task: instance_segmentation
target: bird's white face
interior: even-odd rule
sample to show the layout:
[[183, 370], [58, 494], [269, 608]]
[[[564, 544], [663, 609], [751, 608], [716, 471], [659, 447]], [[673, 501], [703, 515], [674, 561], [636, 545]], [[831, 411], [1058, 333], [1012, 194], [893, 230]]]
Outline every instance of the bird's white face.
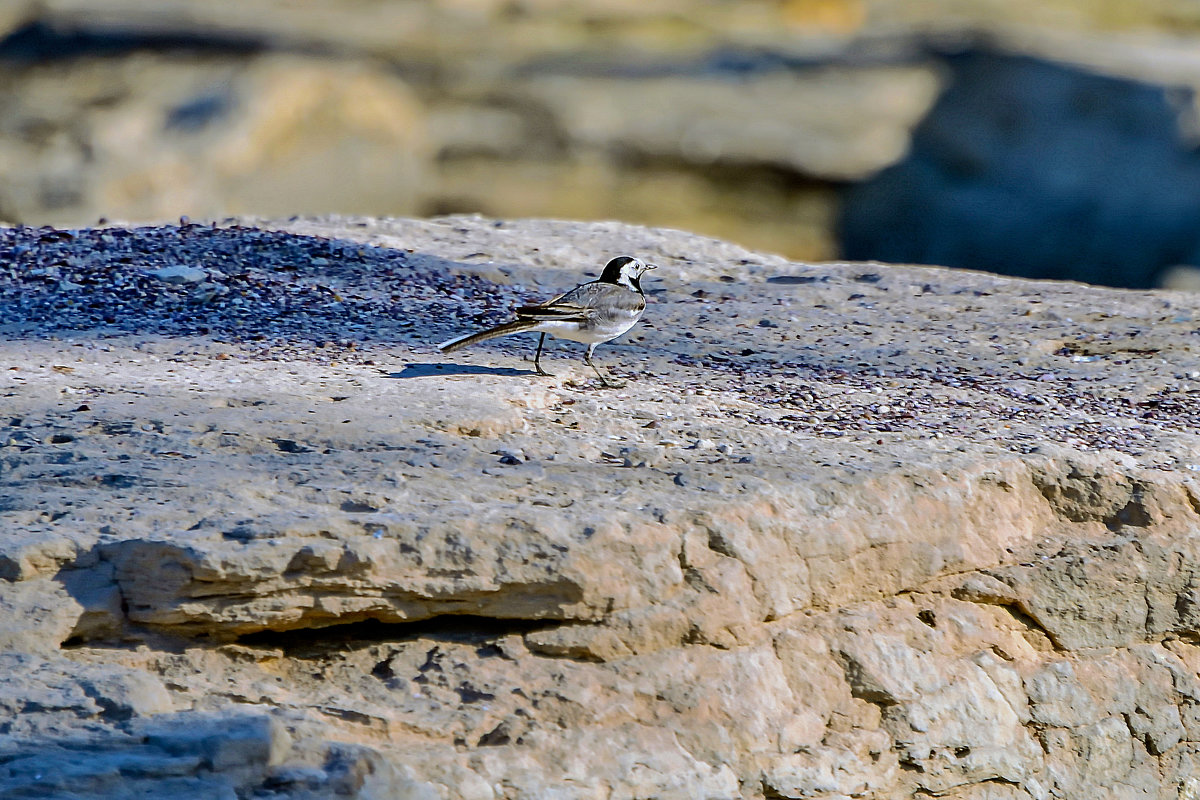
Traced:
[[647, 271], [657, 268], [657, 265], [647, 263], [637, 258], [632, 258], [621, 266], [617, 283], [641, 292], [639, 281], [640, 277]]

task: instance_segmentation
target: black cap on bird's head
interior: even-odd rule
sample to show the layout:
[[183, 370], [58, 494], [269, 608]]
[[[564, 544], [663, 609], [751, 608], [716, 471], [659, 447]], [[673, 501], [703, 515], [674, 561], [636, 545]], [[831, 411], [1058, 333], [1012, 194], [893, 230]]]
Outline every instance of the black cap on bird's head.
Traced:
[[656, 265], [646, 263], [636, 258], [625, 256], [619, 256], [607, 262], [599, 281], [626, 286], [641, 293], [640, 278], [645, 271], [658, 268]]

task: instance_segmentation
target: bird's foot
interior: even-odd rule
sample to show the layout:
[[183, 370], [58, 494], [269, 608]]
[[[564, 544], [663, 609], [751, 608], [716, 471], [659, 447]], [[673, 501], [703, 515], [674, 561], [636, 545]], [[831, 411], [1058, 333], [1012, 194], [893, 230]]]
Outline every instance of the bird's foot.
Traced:
[[550, 373], [539, 367], [536, 367], [536, 374], [540, 376], [550, 377], [554, 377], [553, 373]]

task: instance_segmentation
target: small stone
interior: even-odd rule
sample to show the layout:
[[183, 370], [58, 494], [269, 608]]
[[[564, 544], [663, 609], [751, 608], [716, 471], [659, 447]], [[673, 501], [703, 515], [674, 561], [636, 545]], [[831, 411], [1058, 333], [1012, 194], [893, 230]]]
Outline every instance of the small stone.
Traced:
[[518, 465], [524, 463], [523, 453], [516, 451], [501, 450], [493, 453], [500, 456], [499, 463], [505, 465]]
[[228, 291], [223, 286], [210, 282], [204, 282], [197, 286], [188, 296], [188, 302], [194, 304], [202, 305], [210, 302], [217, 297], [226, 293]]
[[621, 458], [622, 466], [628, 468], [635, 468], [644, 467], [651, 463], [652, 457], [646, 450], [636, 447], [623, 447], [619, 452], [619, 457]]
[[204, 280], [208, 277], [207, 271], [201, 268], [184, 265], [174, 265], [149, 272], [149, 274], [165, 283], [176, 284], [197, 283]]

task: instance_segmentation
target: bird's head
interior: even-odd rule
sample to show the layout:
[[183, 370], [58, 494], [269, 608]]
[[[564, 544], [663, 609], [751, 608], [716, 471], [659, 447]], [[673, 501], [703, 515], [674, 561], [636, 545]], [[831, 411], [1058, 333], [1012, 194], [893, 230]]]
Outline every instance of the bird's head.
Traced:
[[641, 293], [640, 278], [645, 272], [657, 268], [657, 265], [647, 263], [637, 258], [626, 256], [619, 256], [609, 261], [604, 270], [599, 280], [605, 282], [621, 285]]

